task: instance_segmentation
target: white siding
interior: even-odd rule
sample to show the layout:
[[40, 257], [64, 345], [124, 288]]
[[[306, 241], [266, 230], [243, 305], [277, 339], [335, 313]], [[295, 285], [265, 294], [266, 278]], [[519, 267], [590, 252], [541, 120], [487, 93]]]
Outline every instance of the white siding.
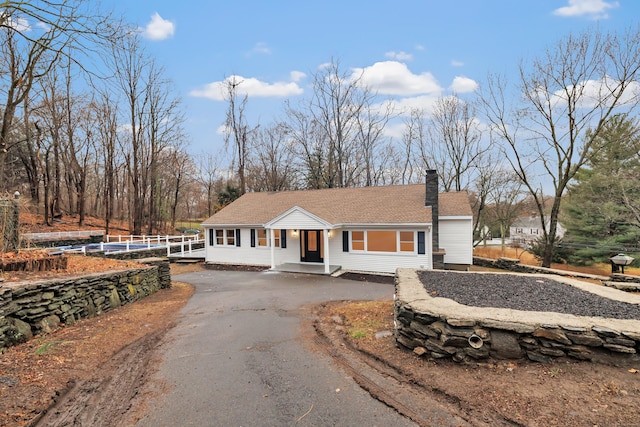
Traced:
[[323, 229], [327, 228], [327, 225], [309, 216], [302, 212], [296, 210], [289, 213], [270, 225], [277, 229]]
[[[251, 242], [250, 229], [243, 228], [241, 231], [241, 247], [227, 246], [210, 246], [209, 237], [209, 229], [205, 229], [206, 242], [205, 249], [205, 261], [209, 263], [270, 266], [271, 264], [271, 249], [263, 247], [251, 247]], [[293, 236], [292, 231], [288, 229], [287, 234], [287, 248], [275, 248], [275, 257], [276, 265], [288, 262], [300, 262], [299, 247], [299, 238]]]
[[473, 232], [472, 217], [468, 219], [455, 219], [451, 220], [440, 218], [439, 225], [439, 246], [447, 251], [444, 260], [445, 264], [461, 264], [472, 265], [473, 261]]
[[[431, 258], [428, 246], [426, 248], [427, 253], [423, 255], [413, 254], [394, 254], [374, 253], [348, 252], [343, 252], [342, 230], [333, 230], [329, 241], [330, 251], [330, 263], [333, 265], [339, 265], [345, 270], [394, 273], [397, 268], [431, 268]], [[429, 231], [425, 229], [425, 235], [427, 242], [431, 239]], [[416, 243], [415, 241], [417, 251], [417, 240]]]

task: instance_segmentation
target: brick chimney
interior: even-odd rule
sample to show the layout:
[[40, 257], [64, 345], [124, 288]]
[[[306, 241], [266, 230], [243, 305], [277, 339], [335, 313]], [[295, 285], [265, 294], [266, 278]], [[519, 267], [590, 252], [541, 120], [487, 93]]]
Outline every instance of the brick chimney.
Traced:
[[431, 233], [432, 237], [433, 265], [433, 269], [444, 269], [444, 259], [445, 251], [439, 248], [439, 216], [438, 199], [439, 195], [438, 190], [438, 175], [436, 170], [426, 170], [426, 179], [425, 206], [431, 208], [432, 216], [432, 226]]

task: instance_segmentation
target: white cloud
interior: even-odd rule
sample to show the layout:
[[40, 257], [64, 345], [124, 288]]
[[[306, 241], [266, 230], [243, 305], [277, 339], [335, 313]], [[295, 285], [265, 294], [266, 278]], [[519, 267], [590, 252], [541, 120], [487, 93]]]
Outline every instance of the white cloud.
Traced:
[[195, 89], [190, 92], [190, 96], [208, 98], [213, 100], [222, 101], [225, 99], [225, 93], [228, 82], [232, 81], [239, 82], [237, 88], [237, 93], [242, 96], [246, 95], [250, 97], [284, 97], [303, 94], [303, 89], [297, 84], [297, 80], [292, 79], [299, 78], [301, 73], [295, 71], [291, 73], [292, 81], [288, 82], [280, 82], [270, 83], [261, 81], [255, 78], [247, 78], [235, 75], [228, 77], [224, 80], [207, 84], [200, 89]]
[[291, 81], [294, 82], [298, 82], [307, 76], [306, 75], [304, 72], [296, 71], [292, 71], [290, 74]]
[[467, 93], [475, 91], [478, 87], [478, 83], [474, 80], [463, 76], [456, 76], [453, 81], [450, 87], [451, 90], [456, 93]]
[[394, 112], [401, 116], [408, 116], [412, 110], [419, 110], [423, 111], [425, 116], [429, 115], [433, 109], [435, 103], [439, 97], [438, 93], [433, 95], [425, 95], [385, 101], [381, 104], [378, 107], [380, 111], [385, 111], [390, 105], [393, 109]]
[[380, 94], [406, 96], [425, 94], [439, 94], [442, 89], [432, 74], [428, 72], [417, 74], [412, 73], [405, 64], [394, 61], [386, 61], [382, 62], [378, 62], [366, 68], [354, 68], [352, 78], [357, 78], [362, 75], [361, 81], [368, 87]]
[[52, 30], [51, 26], [43, 22], [39, 22], [35, 24], [37, 25], [36, 26], [41, 29], [45, 32], [48, 32]]
[[402, 51], [398, 52], [392, 51], [390, 51], [385, 53], [385, 57], [386, 57], [400, 61], [410, 61], [413, 59], [413, 55], [409, 53]]
[[460, 61], [456, 60], [452, 60], [451, 62], [451, 66], [456, 67], [460, 67], [464, 66], [464, 63]]
[[224, 136], [230, 134], [231, 134], [231, 129], [227, 126], [223, 124], [224, 125], [221, 125], [217, 128], [216, 133], [218, 135]]
[[5, 20], [4, 26], [11, 28], [16, 31], [18, 31], [22, 33], [27, 32], [32, 30], [31, 26], [26, 18], [18, 16], [17, 17], [11, 16]]
[[619, 7], [619, 3], [616, 1], [594, 0], [568, 0], [568, 5], [554, 10], [555, 15], [567, 17], [580, 16], [587, 16], [596, 19], [606, 19], [609, 17], [607, 12], [609, 9], [613, 9]]
[[421, 51], [425, 50], [425, 47], [423, 45], [419, 44], [418, 43], [415, 47], [415, 49]]
[[574, 107], [591, 109], [601, 106], [611, 107], [613, 101], [618, 97], [617, 104], [620, 107], [635, 105], [640, 101], [640, 83], [636, 82], [632, 82], [626, 86], [624, 93], [620, 94], [620, 82], [608, 76], [601, 79], [581, 81], [577, 86], [570, 86], [565, 89], [559, 89], [549, 93], [545, 88], [541, 87], [534, 89], [530, 96], [538, 98], [538, 101], [544, 104], [548, 103], [556, 110], [566, 109], [569, 101], [567, 92], [571, 93], [571, 102]]
[[175, 31], [175, 25], [173, 22], [163, 19], [157, 12], [152, 15], [151, 20], [142, 31], [143, 37], [153, 40], [163, 40], [173, 36]]
[[251, 54], [271, 55], [271, 51], [266, 42], [258, 42], [253, 48], [250, 53]]

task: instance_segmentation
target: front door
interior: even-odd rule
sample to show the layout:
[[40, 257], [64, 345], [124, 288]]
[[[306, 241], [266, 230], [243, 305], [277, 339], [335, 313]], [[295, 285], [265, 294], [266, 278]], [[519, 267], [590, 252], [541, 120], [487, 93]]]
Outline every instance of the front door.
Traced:
[[303, 230], [303, 238], [301, 242], [303, 246], [302, 257], [301, 257], [303, 262], [316, 262], [320, 263], [323, 262], [321, 251], [321, 230]]

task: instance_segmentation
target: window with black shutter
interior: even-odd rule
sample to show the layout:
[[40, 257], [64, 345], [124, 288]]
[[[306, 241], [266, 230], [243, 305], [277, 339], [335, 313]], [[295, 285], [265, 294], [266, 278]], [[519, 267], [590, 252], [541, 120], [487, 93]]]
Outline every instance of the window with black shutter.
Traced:
[[425, 248], [425, 232], [423, 231], [418, 231], [417, 236], [418, 234], [418, 254], [424, 254], [426, 253]]

